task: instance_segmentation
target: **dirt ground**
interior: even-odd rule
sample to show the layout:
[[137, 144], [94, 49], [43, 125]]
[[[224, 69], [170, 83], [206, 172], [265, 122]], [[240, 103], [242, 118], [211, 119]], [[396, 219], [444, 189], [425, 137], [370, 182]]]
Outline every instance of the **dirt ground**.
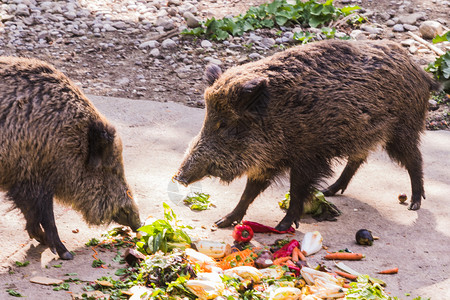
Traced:
[[[161, 218], [163, 214], [162, 202], [167, 202], [184, 222], [195, 227], [198, 235], [209, 239], [232, 242], [231, 229], [209, 230], [212, 223], [234, 208], [244, 188], [245, 180], [240, 178], [227, 187], [212, 179], [204, 180], [194, 188], [209, 194], [217, 207], [205, 212], [193, 212], [173, 198], [174, 193], [182, 196], [190, 190], [172, 184], [170, 180], [177, 168], [190, 139], [199, 131], [203, 119], [202, 98], [203, 83], [201, 70], [194, 69], [180, 77], [176, 71], [182, 64], [174, 59], [161, 60], [159, 65], [153, 65], [154, 59], [137, 47], [134, 41], [151, 39], [151, 34], [121, 35], [107, 33], [103, 37], [80, 42], [84, 51], [75, 51], [72, 44], [65, 45], [64, 55], [55, 56], [51, 49], [37, 49], [33, 56], [52, 62], [87, 91], [94, 103], [116, 126], [124, 142], [124, 154], [127, 177], [139, 202], [142, 219], [151, 216]], [[423, 138], [422, 147], [424, 158], [426, 199], [419, 211], [413, 212], [397, 202], [397, 194], [404, 193], [411, 194], [408, 173], [390, 161], [384, 152], [375, 152], [361, 169], [350, 184], [344, 195], [328, 198], [344, 212], [337, 222], [317, 222], [310, 218], [305, 218], [293, 237], [301, 240], [305, 232], [319, 230], [324, 238], [324, 244], [332, 251], [346, 248], [366, 254], [364, 261], [347, 263], [354, 269], [381, 278], [387, 282], [386, 291], [405, 300], [420, 296], [437, 300], [450, 299], [450, 278], [448, 270], [450, 266], [450, 217], [447, 210], [450, 205], [450, 131], [427, 131]], [[80, 215], [69, 208], [57, 206], [55, 211], [59, 233], [69, 250], [76, 252], [74, 261], [61, 261], [47, 249], [28, 237], [25, 231], [23, 218], [17, 211], [9, 211], [9, 204], [0, 200], [0, 233], [2, 245], [0, 253], [0, 299], [13, 299], [6, 291], [10, 289], [16, 290], [28, 299], [70, 299], [72, 293], [79, 293], [85, 283], [103, 276], [114, 276], [114, 270], [121, 267], [112, 261], [116, 252], [102, 252], [97, 256], [111, 265], [108, 269], [91, 268], [93, 251], [84, 244], [94, 237], [99, 237], [107, 228], [90, 227], [85, 224]], [[286, 181], [270, 188], [254, 202], [245, 219], [275, 226], [284, 215], [276, 203], [290, 189]], [[267, 2], [262, 0], [248, 1], [231, 1], [231, 6], [221, 6], [222, 1], [199, 1], [199, 10], [209, 17], [208, 10], [217, 12], [216, 17], [243, 11], [250, 6]], [[53, 291], [53, 287], [30, 283], [30, 277], [41, 276], [62, 279], [77, 276], [83, 283], [70, 283], [70, 291]], [[411, 0], [411, 8], [420, 3], [431, 19], [448, 17], [448, 12], [436, 9], [436, 0]], [[366, 228], [381, 238], [371, 247], [357, 246], [354, 241], [356, 230]], [[376, 11], [386, 11], [404, 1], [378, 0], [363, 0], [357, 5]], [[281, 235], [256, 234], [255, 243], [270, 244]], [[192, 65], [204, 66], [205, 62], [195, 57], [203, 51], [195, 47], [189, 55]], [[398, 275], [376, 275], [376, 271], [399, 266]], [[100, 49], [98, 45], [109, 40], [116, 43], [116, 49]], [[322, 262], [323, 250], [309, 260], [313, 263]], [[15, 267], [15, 261], [31, 261], [27, 267]], [[224, 47], [217, 45], [218, 57], [225, 57]], [[178, 56], [181, 50], [177, 49], [172, 53], [163, 53], [167, 57]], [[224, 60], [224, 69], [239, 62]], [[406, 38], [406, 34], [398, 33], [394, 38], [399, 41]], [[144, 83], [134, 79], [142, 75], [148, 80]], [[119, 78], [129, 78], [125, 86], [121, 85]], [[19, 51], [8, 54], [31, 56]], [[336, 164], [336, 176], [343, 166]], [[201, 42], [192, 40], [189, 45], [197, 45]], [[422, 62], [426, 63], [430, 58], [424, 57]]]
[[[403, 299], [412, 299], [417, 296], [438, 300], [450, 299], [450, 259], [448, 247], [450, 243], [448, 208], [450, 204], [450, 160], [450, 131], [428, 131], [423, 138], [422, 148], [424, 156], [426, 200], [419, 211], [408, 211], [407, 206], [398, 204], [397, 197], [400, 193], [410, 194], [410, 185], [407, 172], [390, 161], [384, 152], [375, 152], [354, 178], [344, 195], [328, 198], [344, 212], [337, 222], [317, 222], [310, 218], [304, 219], [292, 238], [302, 239], [305, 232], [318, 230], [323, 236], [325, 245], [332, 251], [346, 248], [366, 254], [366, 258], [362, 261], [347, 263], [354, 269], [374, 276], [378, 270], [396, 267], [401, 271], [396, 275], [376, 275], [387, 282], [387, 291]], [[116, 125], [124, 143], [124, 155], [127, 177], [138, 200], [142, 218], [150, 216], [161, 218], [163, 214], [162, 202], [168, 203], [184, 223], [194, 226], [197, 236], [214, 240], [232, 242], [231, 229], [210, 230], [210, 226], [235, 206], [244, 188], [245, 180], [240, 179], [227, 186], [213, 179], [202, 180], [194, 189], [210, 194], [217, 207], [204, 212], [194, 212], [179, 202], [173, 195], [185, 195], [189, 190], [173, 185], [170, 179], [179, 165], [188, 142], [200, 130], [204, 109], [186, 107], [180, 104], [90, 96], [96, 106]], [[56, 219], [60, 235], [69, 249], [76, 252], [74, 261], [62, 261], [45, 248], [30, 240], [23, 229], [24, 221], [20, 214], [8, 211], [8, 204], [0, 200], [0, 212], [4, 215], [0, 220], [1, 249], [0, 299], [9, 299], [6, 289], [15, 289], [28, 299], [70, 299], [72, 295], [65, 291], [53, 291], [53, 287], [30, 283], [30, 278], [36, 276], [64, 279], [76, 277], [84, 282], [80, 284], [70, 283], [70, 293], [80, 292], [85, 283], [104, 276], [114, 276], [115, 269], [122, 267], [111, 260], [117, 252], [100, 252], [98, 257], [111, 265], [106, 269], [91, 267], [94, 252], [84, 244], [92, 238], [97, 237], [108, 228], [88, 227], [77, 213], [65, 207], [56, 206]], [[289, 189], [287, 182], [281, 182], [265, 191], [251, 206], [245, 219], [260, 222], [273, 227], [280, 221], [284, 214], [278, 207], [277, 203]], [[358, 246], [353, 239], [356, 231], [362, 228], [372, 230], [373, 234], [381, 238], [370, 247]], [[255, 234], [254, 243], [269, 244], [285, 235]], [[309, 260], [312, 265], [322, 261], [326, 252], [322, 250]], [[14, 266], [15, 261], [31, 261], [27, 267]], [[336, 164], [337, 176], [343, 165]], [[331, 268], [333, 263], [323, 262]]]

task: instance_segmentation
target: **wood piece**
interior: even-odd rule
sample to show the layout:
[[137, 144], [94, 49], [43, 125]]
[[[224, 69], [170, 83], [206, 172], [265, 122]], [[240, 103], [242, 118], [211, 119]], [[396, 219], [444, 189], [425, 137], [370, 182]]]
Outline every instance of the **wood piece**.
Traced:
[[64, 280], [59, 279], [43, 277], [44, 276], [36, 276], [31, 278], [30, 277], [30, 282], [45, 285], [54, 285], [54, 284], [58, 285], [64, 282], [62, 281]]
[[432, 44], [423, 39], [415, 34], [411, 32], [408, 32], [409, 35], [417, 41], [422, 44], [426, 46], [432, 50], [437, 54], [440, 55], [444, 55], [445, 53], [444, 51], [438, 48]]

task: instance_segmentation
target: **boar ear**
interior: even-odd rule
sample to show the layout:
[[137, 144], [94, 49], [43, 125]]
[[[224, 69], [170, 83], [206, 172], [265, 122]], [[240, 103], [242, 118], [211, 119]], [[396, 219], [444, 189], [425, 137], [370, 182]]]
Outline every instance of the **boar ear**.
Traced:
[[100, 167], [101, 163], [107, 159], [112, 153], [112, 152], [116, 130], [111, 126], [106, 124], [100, 120], [95, 120], [89, 125], [88, 138], [88, 165], [94, 168]]
[[206, 81], [210, 87], [220, 76], [221, 76], [222, 72], [221, 68], [218, 66], [214, 64], [210, 64], [206, 67], [204, 76]]
[[270, 98], [268, 93], [267, 86], [267, 82], [265, 78], [258, 78], [252, 79], [244, 83], [241, 87], [241, 92], [236, 106], [238, 111], [243, 111], [248, 112], [262, 116], [264, 115]]

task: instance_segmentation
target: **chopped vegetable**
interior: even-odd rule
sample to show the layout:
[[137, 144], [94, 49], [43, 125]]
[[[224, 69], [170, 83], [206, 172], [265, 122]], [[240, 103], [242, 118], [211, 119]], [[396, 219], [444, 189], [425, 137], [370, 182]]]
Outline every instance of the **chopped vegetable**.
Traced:
[[399, 269], [397, 267], [395, 268], [383, 270], [378, 272], [378, 274], [397, 274]]
[[255, 233], [277, 233], [281, 234], [290, 233], [294, 233], [296, 229], [291, 226], [288, 230], [282, 231], [280, 231], [272, 227], [261, 224], [256, 222], [248, 221], [243, 221], [242, 224], [250, 226]]
[[249, 279], [256, 283], [260, 282], [261, 278], [263, 277], [263, 273], [262, 273], [257, 269], [255, 267], [249, 266], [238, 266], [224, 271], [224, 275], [231, 277], [237, 277], [235, 276], [245, 279]]
[[291, 259], [291, 256], [283, 256], [285, 257], [280, 257], [275, 259], [273, 262], [274, 265], [285, 265], [286, 262]]
[[319, 231], [315, 231], [313, 232], [306, 232], [304, 236], [301, 245], [301, 250], [305, 256], [308, 256], [316, 253], [320, 250], [322, 249], [322, 243], [323, 239]]
[[333, 252], [335, 253], [331, 253], [324, 256], [325, 259], [330, 260], [360, 260], [365, 257], [363, 254], [358, 253], [340, 252]]
[[218, 262], [218, 266], [224, 270], [232, 268], [238, 266], [254, 266], [254, 261], [257, 257], [257, 256], [250, 248], [244, 250], [235, 252], [228, 255]]
[[300, 299], [301, 295], [301, 290], [297, 288], [293, 287], [279, 287], [271, 292], [269, 298], [269, 300], [277, 300], [296, 299]]
[[155, 253], [159, 250], [163, 251], [165, 254], [175, 248], [186, 247], [190, 247], [191, 240], [187, 233], [183, 230], [186, 228], [190, 229], [192, 227], [179, 225], [174, 212], [166, 203], [163, 203], [164, 211], [164, 219], [160, 219], [153, 222], [138, 229], [139, 232], [146, 233], [142, 237], [140, 242], [137, 242], [138, 250], [144, 254], [150, 254]]
[[203, 193], [196, 192], [191, 196], [187, 196], [183, 201], [185, 204], [189, 206], [191, 210], [206, 210], [211, 207], [214, 206], [209, 199], [211, 195]]
[[352, 280], [356, 280], [358, 276], [357, 275], [353, 275], [345, 272], [339, 271], [335, 271], [336, 274], [342, 277]]
[[355, 236], [355, 237], [357, 244], [362, 245], [367, 245], [371, 246], [373, 243], [374, 239], [370, 231], [366, 229], [362, 229], [358, 230]]
[[248, 242], [252, 239], [254, 234], [252, 228], [250, 227], [251, 226], [238, 224], [239, 225], [236, 225], [232, 233], [232, 235], [235, 241], [239, 243], [244, 243]]
[[221, 258], [231, 253], [231, 245], [223, 242], [212, 241], [206, 240], [199, 240], [194, 242], [194, 244], [198, 252], [202, 253], [216, 259]]
[[399, 195], [398, 198], [399, 202], [402, 204], [407, 201], [407, 195], [404, 193], [403, 193]]
[[285, 244], [282, 248], [276, 251], [273, 255], [274, 259], [282, 257], [291, 256], [294, 249], [295, 248], [300, 246], [300, 243], [296, 240], [294, 239], [289, 242], [290, 243]]

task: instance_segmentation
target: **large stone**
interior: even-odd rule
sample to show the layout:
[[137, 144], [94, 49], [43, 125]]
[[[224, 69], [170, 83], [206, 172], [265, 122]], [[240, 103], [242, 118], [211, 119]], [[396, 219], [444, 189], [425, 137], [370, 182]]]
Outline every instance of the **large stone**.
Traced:
[[145, 42], [144, 42], [139, 45], [140, 50], [141, 49], [150, 48], [152, 49], [157, 47], [161, 44], [158, 41], [154, 40], [150, 40]]
[[191, 12], [188, 11], [184, 13], [183, 16], [185, 18], [187, 26], [190, 28], [195, 28], [200, 26], [200, 22], [199, 21]]
[[393, 26], [393, 31], [396, 32], [404, 32], [405, 30], [403, 25], [401, 24], [397, 24]]
[[169, 38], [169, 39], [164, 40], [161, 45], [163, 47], [161, 48], [167, 49], [171, 49], [176, 48], [177, 45], [176, 42]]
[[432, 39], [438, 35], [442, 35], [445, 31], [444, 27], [438, 22], [434, 21], [423, 21], [419, 28], [419, 31], [424, 39]]
[[399, 23], [406, 24], [415, 25], [418, 20], [423, 18], [425, 17], [425, 13], [421, 12], [416, 12], [418, 13], [411, 13], [413, 14], [399, 16]]

